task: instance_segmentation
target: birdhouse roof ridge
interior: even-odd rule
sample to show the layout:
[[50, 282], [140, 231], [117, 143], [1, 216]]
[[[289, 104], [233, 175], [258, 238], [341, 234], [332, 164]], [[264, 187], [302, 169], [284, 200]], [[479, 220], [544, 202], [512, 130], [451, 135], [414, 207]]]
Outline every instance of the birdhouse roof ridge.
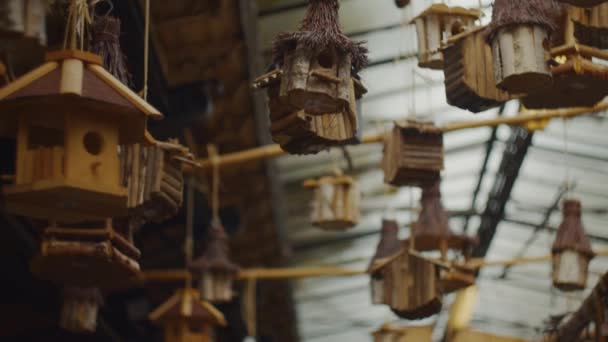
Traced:
[[202, 321], [216, 325], [225, 326], [226, 322], [225, 318], [221, 312], [208, 302], [201, 300], [198, 291], [191, 289], [180, 289], [164, 303], [152, 312], [149, 316], [150, 320], [157, 322], [161, 322], [168, 319], [188, 319], [196, 321]]

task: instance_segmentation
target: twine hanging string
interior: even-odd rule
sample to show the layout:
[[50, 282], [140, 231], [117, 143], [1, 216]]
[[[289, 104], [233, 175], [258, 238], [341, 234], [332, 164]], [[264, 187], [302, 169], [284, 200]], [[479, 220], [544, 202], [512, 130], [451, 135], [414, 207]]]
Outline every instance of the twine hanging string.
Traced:
[[563, 118], [563, 139], [564, 143], [563, 148], [563, 165], [565, 170], [564, 172], [565, 178], [564, 182], [565, 192], [566, 198], [570, 198], [571, 194], [570, 175], [570, 167], [568, 159], [569, 155], [569, 147], [568, 140], [569, 142], [568, 129], [568, 122], [566, 118]]
[[242, 306], [242, 314], [245, 322], [248, 335], [253, 338], [257, 336], [257, 306], [256, 299], [257, 279], [253, 277], [249, 278], [245, 281], [244, 296], [244, 300]]
[[89, 10], [89, 6], [86, 0], [71, 0], [68, 11], [68, 16], [66, 22], [66, 30], [64, 36], [63, 49], [77, 49], [84, 50], [85, 35], [86, 35], [88, 27], [90, 27], [92, 20]]

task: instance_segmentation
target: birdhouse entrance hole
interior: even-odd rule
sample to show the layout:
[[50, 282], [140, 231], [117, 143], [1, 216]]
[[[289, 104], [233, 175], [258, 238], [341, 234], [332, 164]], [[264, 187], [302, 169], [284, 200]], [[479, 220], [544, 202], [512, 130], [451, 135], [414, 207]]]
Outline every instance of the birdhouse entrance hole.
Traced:
[[317, 56], [317, 60], [319, 64], [321, 67], [329, 69], [329, 68], [333, 68], [334, 64], [335, 64], [334, 59], [333, 53], [329, 50], [325, 50]]
[[83, 143], [86, 150], [89, 154], [96, 156], [102, 153], [103, 147], [103, 137], [99, 133], [95, 132], [89, 132], [84, 135], [83, 139]]

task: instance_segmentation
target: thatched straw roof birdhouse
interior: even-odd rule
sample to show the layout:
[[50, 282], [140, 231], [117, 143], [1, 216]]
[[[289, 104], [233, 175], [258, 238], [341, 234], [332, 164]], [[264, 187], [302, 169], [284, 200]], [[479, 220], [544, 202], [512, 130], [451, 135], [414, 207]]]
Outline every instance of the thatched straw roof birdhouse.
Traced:
[[209, 230], [206, 244], [202, 255], [191, 263], [189, 268], [199, 279], [199, 289], [201, 297], [206, 300], [213, 302], [227, 302], [232, 300], [233, 295], [233, 291], [232, 287], [235, 276], [239, 271], [239, 267], [229, 259], [229, 254], [228, 237], [220, 223], [214, 222]]
[[551, 86], [552, 80], [551, 73], [545, 55], [550, 49], [550, 36], [557, 27], [561, 18], [561, 5], [553, 0], [495, 0], [493, 9], [492, 20], [488, 28], [487, 42], [492, 48], [497, 86], [513, 94], [525, 94]]
[[226, 326], [226, 321], [222, 313], [209, 303], [201, 300], [199, 293], [193, 289], [180, 289], [169, 299], [149, 315], [149, 319], [155, 323], [162, 326], [164, 330], [164, 342], [171, 342], [212, 341], [212, 331], [214, 326]]
[[[397, 221], [384, 219], [382, 222], [381, 234], [381, 238], [377, 246], [376, 251], [369, 265], [368, 270], [373, 270], [376, 264], [385, 260], [400, 252], [402, 247], [401, 241], [398, 238], [398, 233], [399, 227]], [[383, 273], [379, 271], [370, 274], [371, 282], [371, 296], [373, 304], [382, 304], [384, 299], [384, 282]]]
[[97, 324], [97, 319], [99, 308], [103, 303], [103, 298], [101, 292], [96, 288], [80, 288], [66, 287], [63, 292], [63, 305], [61, 310], [60, 325], [63, 329], [76, 333], [91, 333], [95, 332]]
[[576, 200], [566, 200], [563, 205], [563, 220], [559, 228], [554, 242], [552, 247], [553, 261], [553, 285], [563, 291], [570, 291], [581, 290], [585, 288], [587, 280], [589, 261], [596, 256], [591, 247], [590, 241], [585, 232], [581, 219], [582, 210], [580, 201]]

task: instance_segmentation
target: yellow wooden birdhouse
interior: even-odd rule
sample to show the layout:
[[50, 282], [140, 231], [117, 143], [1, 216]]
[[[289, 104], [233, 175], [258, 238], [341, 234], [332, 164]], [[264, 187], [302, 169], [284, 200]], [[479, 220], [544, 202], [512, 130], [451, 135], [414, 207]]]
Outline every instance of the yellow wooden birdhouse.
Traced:
[[226, 326], [226, 321], [222, 313], [209, 303], [201, 300], [199, 294], [195, 289], [180, 289], [169, 299], [149, 315], [149, 319], [155, 323], [161, 325], [164, 330], [164, 342], [209, 342], [213, 340], [212, 335], [212, 330], [213, 326]]
[[17, 155], [15, 184], [5, 187], [6, 208], [12, 213], [29, 217], [67, 222], [125, 216], [127, 212], [127, 190], [120, 182], [120, 167], [118, 157], [118, 145], [143, 142], [147, 118], [162, 118], [160, 113], [110, 74], [103, 68], [99, 57], [85, 52], [68, 50], [48, 54], [46, 63], [8, 85], [0, 90], [0, 136], [17, 137]]

